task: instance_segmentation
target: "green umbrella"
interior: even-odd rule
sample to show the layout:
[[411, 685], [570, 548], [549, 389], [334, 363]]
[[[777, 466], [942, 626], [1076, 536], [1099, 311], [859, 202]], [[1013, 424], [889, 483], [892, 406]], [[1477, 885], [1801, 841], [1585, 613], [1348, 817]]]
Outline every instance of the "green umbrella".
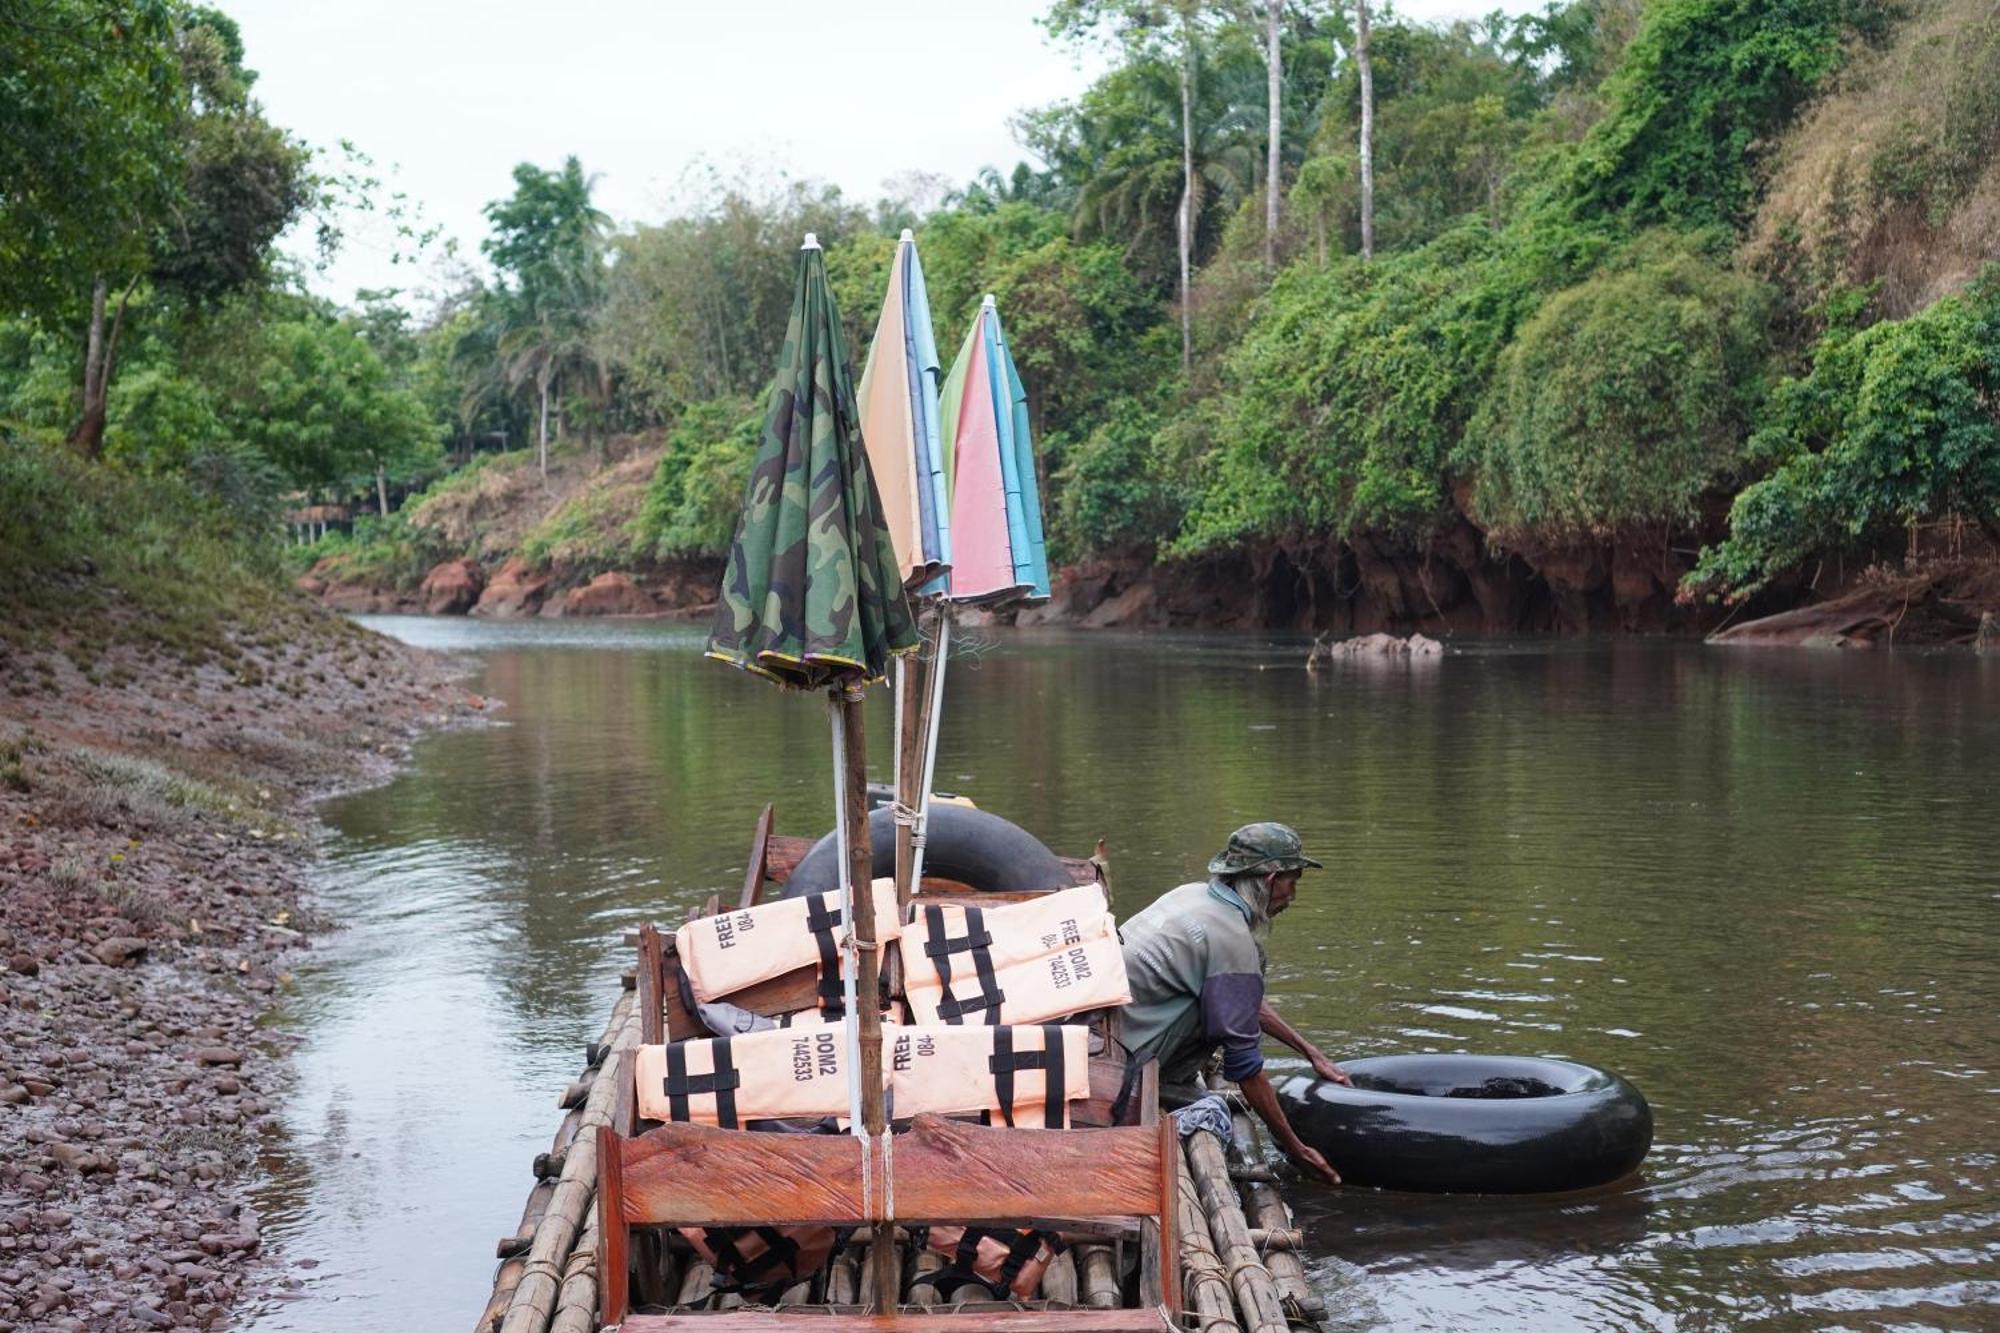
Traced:
[[[916, 651], [919, 641], [861, 435], [852, 368], [816, 239], [809, 233], [802, 248], [794, 301], [736, 536], [730, 551], [707, 653], [795, 688], [827, 689], [833, 742], [835, 803], [842, 897], [843, 1037], [856, 1078], [850, 1087], [852, 1129], [857, 1138], [884, 1138], [889, 1133], [881, 1077], [879, 962], [872, 904], [857, 911], [857, 896], [872, 884], [861, 687], [885, 677], [892, 655]], [[864, 1197], [864, 1207], [878, 1216], [870, 1258], [877, 1309], [892, 1310], [896, 1302], [887, 1202], [894, 1194], [885, 1180], [883, 1209]], [[863, 1196], [874, 1188], [864, 1164]]]
[[872, 683], [885, 677], [892, 654], [915, 651], [919, 642], [862, 439], [850, 359], [817, 242], [809, 235], [801, 256], [793, 305], [736, 536], [729, 553], [708, 653], [798, 689]]

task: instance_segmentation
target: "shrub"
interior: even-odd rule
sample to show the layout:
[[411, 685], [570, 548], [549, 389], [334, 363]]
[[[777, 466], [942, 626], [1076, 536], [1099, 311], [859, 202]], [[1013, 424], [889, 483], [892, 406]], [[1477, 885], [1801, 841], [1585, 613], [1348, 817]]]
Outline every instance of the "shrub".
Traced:
[[1962, 514], [1978, 523], [2000, 544], [2000, 266], [1994, 266], [1970, 288], [1909, 319], [1880, 323], [1860, 331], [1836, 326], [1817, 344], [1810, 373], [1778, 384], [1750, 445], [1752, 454], [1775, 465], [1772, 474], [1745, 489], [1732, 506], [1728, 539], [1705, 551], [1686, 588], [1744, 597], [1824, 549], [1856, 546], [1923, 519]]
[[685, 411], [669, 436], [667, 450], [659, 461], [643, 506], [630, 531], [640, 551], [661, 559], [679, 556], [724, 554], [734, 537], [746, 483], [763, 423], [761, 409], [743, 399], [717, 399], [695, 404]]
[[1617, 265], [1551, 297], [1500, 356], [1494, 376], [1455, 458], [1476, 481], [1471, 508], [1478, 519], [1503, 535], [1531, 530], [1543, 535], [1605, 534], [1623, 525], [1693, 518], [1700, 496], [1734, 472], [1758, 389], [1771, 302], [1770, 289], [1696, 254], [1681, 238], [1654, 236], [1633, 247]]

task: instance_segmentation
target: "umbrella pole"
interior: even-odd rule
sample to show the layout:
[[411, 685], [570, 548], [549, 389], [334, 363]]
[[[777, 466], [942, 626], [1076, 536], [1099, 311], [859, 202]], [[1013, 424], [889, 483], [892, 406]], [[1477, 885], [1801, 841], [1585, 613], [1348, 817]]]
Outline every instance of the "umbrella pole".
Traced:
[[925, 665], [917, 654], [906, 654], [897, 658], [897, 692], [898, 742], [896, 747], [895, 784], [896, 817], [895, 872], [899, 906], [906, 906], [920, 886], [915, 876], [915, 855], [914, 824], [921, 795], [926, 689]]
[[[862, 696], [859, 687], [837, 687], [828, 693], [836, 752], [837, 827], [841, 830], [845, 856], [842, 866], [843, 895], [851, 946], [843, 965], [846, 1015], [843, 1022], [859, 1083], [858, 1101], [859, 1117], [852, 1129], [864, 1142], [864, 1162], [874, 1157], [870, 1140], [886, 1135], [880, 1016], [879, 964], [872, 896], [872, 849], [866, 799], [865, 743]], [[874, 1225], [870, 1255], [876, 1279], [878, 1309], [893, 1310], [897, 1293], [889, 1292], [885, 1306], [881, 1290], [893, 1256], [893, 1222], [885, 1220]], [[887, 1201], [890, 1181], [875, 1184]]]
[[945, 673], [948, 660], [948, 644], [951, 619], [949, 606], [941, 603], [937, 611], [935, 647], [926, 682], [928, 698], [924, 723], [924, 756], [918, 784], [913, 848], [912, 886], [921, 885], [927, 825], [933, 786]]

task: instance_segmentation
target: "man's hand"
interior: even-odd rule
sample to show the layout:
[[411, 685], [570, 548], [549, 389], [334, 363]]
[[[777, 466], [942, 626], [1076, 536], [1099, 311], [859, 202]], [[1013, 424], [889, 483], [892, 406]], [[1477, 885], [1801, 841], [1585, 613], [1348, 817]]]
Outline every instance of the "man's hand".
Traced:
[[1287, 1154], [1302, 1170], [1327, 1184], [1336, 1185], [1341, 1184], [1341, 1177], [1319, 1152], [1295, 1139], [1286, 1148]]
[[1316, 1054], [1311, 1060], [1311, 1068], [1317, 1078], [1334, 1082], [1343, 1086], [1352, 1086], [1352, 1081], [1349, 1075], [1339, 1066], [1322, 1054]]

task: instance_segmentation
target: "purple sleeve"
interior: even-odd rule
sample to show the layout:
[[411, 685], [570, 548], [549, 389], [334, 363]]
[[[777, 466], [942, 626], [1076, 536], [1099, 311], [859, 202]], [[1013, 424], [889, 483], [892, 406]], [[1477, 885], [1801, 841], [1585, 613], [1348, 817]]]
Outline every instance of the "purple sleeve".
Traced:
[[1259, 1013], [1264, 991], [1263, 977], [1255, 973], [1226, 973], [1209, 977], [1203, 984], [1200, 1000], [1205, 1038], [1223, 1048], [1223, 1077], [1238, 1082], [1262, 1070], [1263, 1065]]

